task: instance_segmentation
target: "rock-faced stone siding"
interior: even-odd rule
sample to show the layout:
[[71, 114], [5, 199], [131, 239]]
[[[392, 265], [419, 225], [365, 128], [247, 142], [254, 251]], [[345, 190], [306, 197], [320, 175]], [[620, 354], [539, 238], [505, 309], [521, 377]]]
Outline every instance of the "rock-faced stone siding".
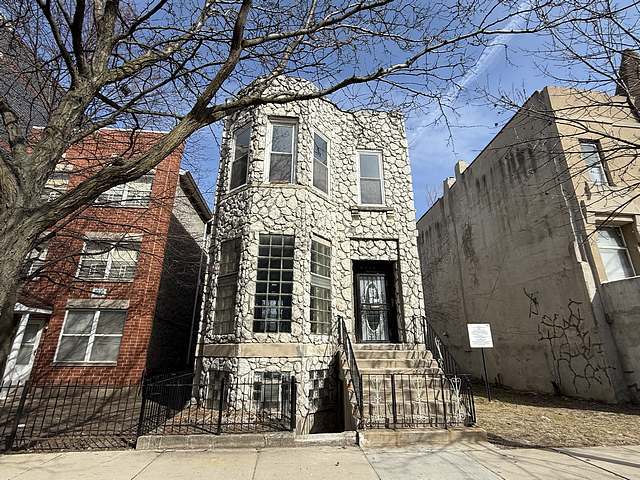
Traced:
[[[250, 370], [269, 364], [308, 376], [309, 362], [326, 365], [335, 352], [337, 316], [343, 317], [350, 332], [355, 332], [353, 280], [353, 260], [380, 260], [396, 262], [397, 281], [403, 288], [397, 288], [398, 324], [401, 328], [413, 317], [424, 313], [411, 178], [403, 120], [399, 114], [370, 111], [343, 112], [327, 100], [311, 100], [283, 105], [267, 105], [237, 114], [226, 123], [223, 138], [220, 172], [218, 180], [219, 197], [214, 237], [211, 243], [211, 263], [209, 309], [203, 328], [202, 356], [214, 358], [233, 354], [221, 344], [262, 343], [262, 349], [254, 349], [256, 360], [243, 360]], [[291, 333], [253, 333], [259, 236], [264, 233], [295, 236]], [[310, 320], [311, 258], [311, 241], [315, 236], [331, 243], [331, 288], [333, 324], [329, 335], [312, 334]], [[240, 260], [233, 332], [225, 335], [215, 334], [212, 327], [217, 320], [213, 314], [221, 242], [234, 238], [241, 238]], [[296, 156], [293, 183], [269, 183], [265, 174], [269, 153], [269, 123], [273, 119], [293, 121], [297, 126]], [[373, 150], [381, 153], [385, 203], [379, 206], [358, 206], [358, 150]], [[245, 125], [251, 125], [251, 135], [247, 184], [229, 191], [234, 132]], [[329, 193], [324, 193], [312, 185], [314, 132], [322, 135], [328, 142]], [[285, 365], [281, 363], [276, 344], [296, 344], [300, 354], [292, 353]], [[279, 88], [302, 90], [316, 87], [300, 79], [285, 79]], [[325, 354], [310, 353], [303, 345], [327, 346]]]

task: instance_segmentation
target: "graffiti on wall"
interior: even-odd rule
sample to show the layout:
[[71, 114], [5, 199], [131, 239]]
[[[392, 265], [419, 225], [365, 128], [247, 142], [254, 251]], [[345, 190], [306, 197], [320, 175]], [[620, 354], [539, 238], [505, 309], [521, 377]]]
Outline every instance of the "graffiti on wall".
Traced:
[[586, 326], [581, 311], [582, 303], [569, 299], [565, 311], [544, 313], [536, 292], [529, 292], [524, 288], [524, 293], [529, 300], [529, 319], [538, 322], [538, 340], [547, 344], [553, 364], [554, 388], [560, 391], [570, 383], [576, 393], [584, 392], [595, 384], [612, 384], [602, 343], [594, 340], [591, 330]]

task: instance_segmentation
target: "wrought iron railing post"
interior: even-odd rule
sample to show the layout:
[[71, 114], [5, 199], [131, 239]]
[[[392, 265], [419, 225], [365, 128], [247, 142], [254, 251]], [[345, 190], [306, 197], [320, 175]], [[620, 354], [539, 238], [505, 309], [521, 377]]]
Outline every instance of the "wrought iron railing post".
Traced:
[[291, 390], [290, 394], [291, 408], [291, 418], [290, 431], [295, 432], [296, 430], [296, 416], [297, 394], [297, 385], [295, 376], [292, 375], [290, 385]]
[[141, 403], [136, 432], [136, 437], [140, 437], [140, 436], [144, 435], [144, 422], [145, 418], [146, 398], [145, 391], [146, 383], [146, 379], [144, 373], [141, 382], [140, 389]]
[[392, 413], [393, 427], [395, 430], [397, 423], [397, 408], [396, 393], [395, 378], [395, 374], [391, 374], [391, 385], [392, 407]]
[[448, 427], [447, 409], [446, 404], [445, 396], [444, 381], [444, 376], [442, 373], [440, 376], [440, 381], [441, 393], [443, 409], [444, 425], [445, 429], [449, 428]]
[[20, 419], [23, 413], [27, 395], [29, 390], [31, 386], [31, 382], [27, 381], [24, 386], [20, 399], [15, 417], [10, 434], [7, 438], [6, 445], [6, 451], [9, 452], [12, 450], [15, 439], [17, 435], [17, 431], [19, 427], [20, 423]]
[[222, 375], [220, 386], [220, 395], [218, 408], [219, 408], [217, 424], [217, 435], [220, 435], [222, 432], [222, 426], [223, 412], [225, 393], [226, 380], [225, 375]]

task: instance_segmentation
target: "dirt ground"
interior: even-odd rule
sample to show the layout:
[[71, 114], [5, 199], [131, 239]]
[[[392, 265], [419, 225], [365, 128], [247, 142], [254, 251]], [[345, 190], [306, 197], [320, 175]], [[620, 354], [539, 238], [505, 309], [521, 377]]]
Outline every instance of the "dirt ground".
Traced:
[[492, 388], [492, 401], [488, 403], [483, 385], [474, 385], [478, 425], [487, 430], [490, 442], [507, 446], [558, 447], [633, 445], [640, 445], [640, 406], [622, 405], [611, 405], [565, 397], [515, 391], [506, 389]]

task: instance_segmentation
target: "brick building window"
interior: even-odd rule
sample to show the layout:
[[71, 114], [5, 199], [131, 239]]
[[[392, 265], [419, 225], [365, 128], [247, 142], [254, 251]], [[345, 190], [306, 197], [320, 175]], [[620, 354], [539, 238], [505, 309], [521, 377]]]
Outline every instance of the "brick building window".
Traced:
[[110, 310], [76, 309], [67, 311], [55, 359], [56, 362], [80, 362], [89, 363], [96, 362], [101, 363], [106, 362], [114, 364], [117, 360], [127, 311], [121, 310]]
[[118, 242], [114, 243], [106, 241], [87, 241], [84, 246], [82, 254], [80, 259], [77, 277], [83, 280], [93, 280], [97, 281], [101, 280], [112, 281], [129, 281], [134, 279], [140, 247], [140, 242]]
[[331, 248], [329, 244], [313, 239], [311, 245], [311, 277], [310, 300], [310, 316], [311, 332], [315, 334], [329, 334], [331, 323], [331, 280], [330, 276], [331, 266]]
[[620, 227], [601, 227], [596, 231], [597, 239], [597, 245], [605, 270], [608, 281], [613, 281], [633, 277], [635, 273], [627, 247]]
[[292, 183], [294, 176], [297, 136], [297, 126], [295, 122], [289, 121], [282, 121], [280, 122], [272, 122], [271, 127], [271, 138], [268, 173], [269, 182], [286, 183]]
[[121, 207], [145, 207], [149, 205], [153, 180], [153, 175], [145, 175], [137, 179], [120, 185], [118, 184], [100, 195], [96, 200], [96, 204], [100, 206]]
[[221, 246], [220, 261], [220, 268], [216, 290], [213, 330], [213, 334], [226, 334], [233, 333], [234, 327], [235, 309], [237, 290], [239, 264], [240, 260], [240, 237], [222, 242]]
[[48, 252], [48, 242], [44, 241], [39, 244], [30, 251], [25, 261], [24, 268], [24, 273], [27, 275], [32, 275], [40, 271], [43, 267], [45, 263]]
[[326, 140], [316, 132], [314, 135], [314, 146], [313, 169], [313, 186], [325, 193], [328, 193], [329, 187], [328, 155], [328, 144]]
[[359, 190], [359, 203], [366, 205], [380, 205], [384, 203], [384, 195], [382, 171], [382, 156], [380, 152], [364, 151], [360, 151], [358, 154]]
[[234, 143], [233, 160], [231, 166], [231, 175], [229, 189], [232, 190], [247, 183], [248, 164], [251, 130], [249, 126], [246, 126], [236, 131], [234, 137]]
[[600, 151], [599, 142], [595, 141], [580, 141], [581, 155], [587, 169], [587, 173], [592, 182], [599, 185], [608, 185], [609, 183], [603, 160]]
[[290, 374], [287, 372], [255, 372], [253, 386], [253, 399], [260, 410], [279, 410], [283, 407], [289, 404], [290, 394]]
[[44, 189], [40, 199], [45, 202], [50, 202], [62, 195], [67, 190], [69, 181], [69, 174], [64, 172], [53, 172], [46, 181]]
[[259, 248], [254, 315], [253, 332], [291, 332], [292, 293], [293, 289], [293, 268], [294, 246], [295, 240], [293, 236], [260, 234], [259, 239]]

